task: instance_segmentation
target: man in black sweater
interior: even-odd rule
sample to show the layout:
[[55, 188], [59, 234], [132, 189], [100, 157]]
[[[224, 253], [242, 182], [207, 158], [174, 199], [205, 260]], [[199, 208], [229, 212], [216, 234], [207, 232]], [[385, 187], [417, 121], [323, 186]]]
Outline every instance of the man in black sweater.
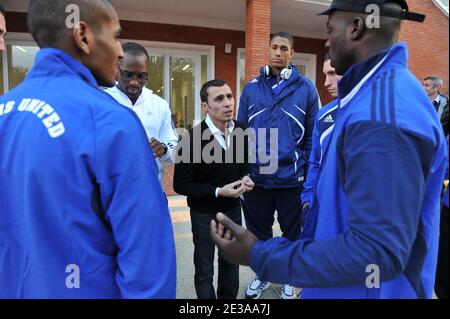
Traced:
[[[250, 171], [248, 163], [248, 137], [241, 126], [233, 120], [235, 102], [231, 89], [225, 81], [219, 80], [213, 80], [204, 84], [200, 92], [203, 110], [207, 113], [206, 119], [186, 133], [179, 144], [174, 174], [174, 189], [178, 194], [186, 195], [190, 213], [194, 246], [195, 286], [198, 299], [216, 299], [216, 294], [213, 285], [215, 245], [209, 235], [209, 227], [217, 212], [222, 212], [236, 223], [241, 224], [241, 208], [239, 198], [242, 194], [253, 189], [254, 184], [248, 175]], [[222, 299], [236, 299], [239, 287], [239, 266], [228, 262], [219, 254], [219, 264], [217, 298]]]

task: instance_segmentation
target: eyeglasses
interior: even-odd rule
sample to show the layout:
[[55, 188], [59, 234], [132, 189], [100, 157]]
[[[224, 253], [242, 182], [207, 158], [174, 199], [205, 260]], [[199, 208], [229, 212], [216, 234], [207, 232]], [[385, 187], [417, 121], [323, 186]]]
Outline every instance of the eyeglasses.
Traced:
[[147, 72], [139, 73], [132, 72], [124, 70], [123, 71], [120, 67], [119, 69], [121, 76], [121, 78], [126, 81], [131, 81], [135, 76], [137, 80], [137, 81], [141, 83], [144, 83], [149, 80], [148, 79], [149, 77]]

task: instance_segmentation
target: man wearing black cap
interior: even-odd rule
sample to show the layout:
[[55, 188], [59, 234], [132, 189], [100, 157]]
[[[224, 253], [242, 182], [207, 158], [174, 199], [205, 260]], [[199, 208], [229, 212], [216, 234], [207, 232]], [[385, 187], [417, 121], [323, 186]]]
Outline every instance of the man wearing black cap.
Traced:
[[[282, 283], [288, 281], [303, 288], [302, 298], [432, 298], [439, 231], [439, 199], [446, 161], [445, 141], [438, 118], [421, 85], [407, 68], [407, 49], [405, 44], [397, 43], [401, 20], [424, 21], [424, 15], [409, 12], [406, 1], [334, 1], [324, 14], [328, 16], [327, 29], [329, 34], [326, 46], [329, 50], [332, 65], [343, 77], [339, 84], [338, 106], [333, 129], [325, 131], [320, 139], [324, 141], [321, 168], [317, 177], [316, 195], [306, 219], [306, 230], [299, 241], [289, 242], [283, 238], [261, 241], [220, 214], [211, 225], [211, 234], [224, 257], [236, 263], [250, 265], [262, 280]], [[372, 17], [368, 13], [375, 3], [380, 16], [378, 28], [368, 23]]]

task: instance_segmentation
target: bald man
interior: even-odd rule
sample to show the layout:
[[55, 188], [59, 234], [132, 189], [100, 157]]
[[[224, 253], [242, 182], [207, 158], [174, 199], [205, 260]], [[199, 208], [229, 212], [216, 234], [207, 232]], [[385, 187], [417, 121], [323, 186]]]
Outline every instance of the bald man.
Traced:
[[[28, 28], [40, 48], [33, 67], [23, 82], [0, 99], [0, 195], [0, 298], [174, 298], [176, 285], [175, 252], [172, 227], [167, 205], [157, 175], [156, 166], [148, 146], [145, 132], [133, 112], [117, 103], [97, 87], [115, 85], [117, 66], [123, 54], [119, 37], [121, 29], [116, 11], [107, 0], [31, 0], [28, 9]], [[68, 5], [77, 5], [80, 11], [80, 21], [73, 26], [66, 25]]]

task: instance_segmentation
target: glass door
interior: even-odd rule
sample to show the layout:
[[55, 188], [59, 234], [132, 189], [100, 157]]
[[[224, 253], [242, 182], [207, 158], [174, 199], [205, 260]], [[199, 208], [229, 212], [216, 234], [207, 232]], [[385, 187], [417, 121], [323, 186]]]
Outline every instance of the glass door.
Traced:
[[149, 75], [148, 88], [168, 102], [172, 113], [172, 120], [174, 128], [188, 129], [198, 124], [205, 116], [201, 109], [200, 93], [201, 85], [213, 76], [209, 73], [210, 63], [210, 57], [202, 52], [190, 52], [186, 50], [164, 49], [147, 48], [150, 54]]
[[170, 94], [170, 102], [174, 124], [176, 128], [182, 128], [189, 129], [199, 123], [201, 119], [199, 90], [200, 91], [201, 85], [201, 78], [200, 80], [201, 66], [200, 57], [190, 56], [178, 56], [172, 55], [169, 59]]
[[148, 83], [147, 81], [146, 87], [162, 98], [166, 100], [166, 94], [165, 75], [164, 77], [165, 69], [165, 56], [161, 54], [150, 54], [150, 61], [148, 70], [149, 78]]
[[296, 65], [300, 73], [308, 78], [315, 84], [316, 82], [316, 74], [317, 58], [316, 54], [296, 53], [294, 53], [294, 55], [291, 61], [291, 64]]
[[22, 82], [34, 63], [35, 56], [39, 49], [32, 41], [23, 42], [21, 41], [14, 44], [8, 44], [7, 47], [6, 52], [0, 54], [0, 94], [3, 94], [12, 89], [20, 83]]
[[34, 63], [35, 56], [39, 49], [37, 46], [25, 45], [7, 45], [8, 55], [9, 91], [22, 82], [29, 71], [32, 67]]

